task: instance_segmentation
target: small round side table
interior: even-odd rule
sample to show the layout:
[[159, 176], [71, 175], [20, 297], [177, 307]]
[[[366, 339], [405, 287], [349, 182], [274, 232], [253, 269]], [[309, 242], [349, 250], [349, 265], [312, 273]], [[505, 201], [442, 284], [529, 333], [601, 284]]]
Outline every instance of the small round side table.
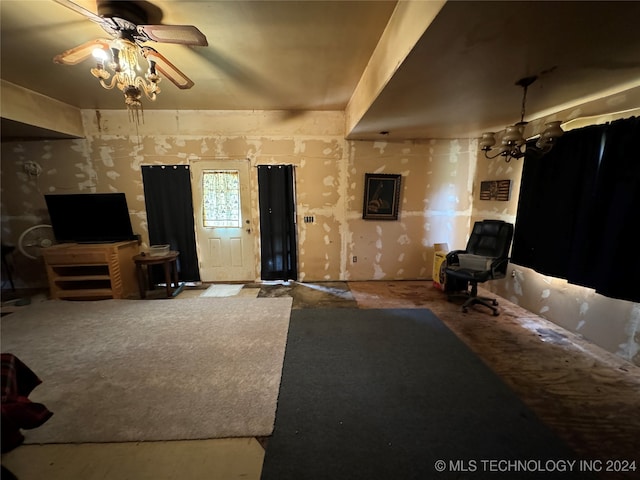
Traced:
[[[147, 253], [142, 253], [134, 256], [133, 259], [136, 265], [140, 294], [141, 299], [146, 299], [147, 282], [151, 290], [154, 286], [149, 266], [161, 264], [164, 270], [166, 287], [167, 298], [171, 297], [174, 290], [179, 288], [178, 278], [177, 263], [178, 251], [169, 251], [167, 254], [159, 256], [152, 256]], [[143, 272], [146, 267], [147, 275]], [[173, 289], [172, 286], [172, 279], [173, 281]]]

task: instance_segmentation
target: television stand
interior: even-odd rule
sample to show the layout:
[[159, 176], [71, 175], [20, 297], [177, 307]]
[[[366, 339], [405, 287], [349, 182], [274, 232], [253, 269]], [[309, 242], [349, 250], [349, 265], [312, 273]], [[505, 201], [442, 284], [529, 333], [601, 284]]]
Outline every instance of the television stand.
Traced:
[[101, 240], [99, 241], [80, 241], [74, 242], [80, 245], [84, 245], [103, 244], [110, 244], [118, 242], [114, 240]]
[[43, 250], [43, 256], [46, 267], [50, 290], [50, 295], [52, 299], [81, 300], [88, 300], [136, 298], [138, 284], [135, 264], [132, 258], [139, 253], [139, 244], [135, 240], [122, 242], [85, 244], [73, 243], [67, 243], [55, 245]]

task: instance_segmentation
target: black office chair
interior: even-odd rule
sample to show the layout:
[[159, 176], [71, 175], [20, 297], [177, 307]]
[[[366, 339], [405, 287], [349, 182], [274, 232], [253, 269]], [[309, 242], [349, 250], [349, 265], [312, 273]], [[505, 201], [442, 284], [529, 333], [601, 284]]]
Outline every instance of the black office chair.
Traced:
[[[496, 298], [478, 297], [477, 292], [478, 283], [505, 277], [509, 258], [508, 256], [513, 236], [513, 224], [498, 220], [483, 220], [475, 223], [465, 250], [455, 250], [446, 254], [445, 283], [450, 282], [455, 285], [465, 285], [467, 289], [462, 293], [467, 299], [462, 306], [463, 312], [467, 312], [469, 306], [479, 304], [486, 306], [492, 310], [494, 316], [499, 315]], [[449, 300], [456, 296], [456, 292], [446, 289], [449, 293]]]

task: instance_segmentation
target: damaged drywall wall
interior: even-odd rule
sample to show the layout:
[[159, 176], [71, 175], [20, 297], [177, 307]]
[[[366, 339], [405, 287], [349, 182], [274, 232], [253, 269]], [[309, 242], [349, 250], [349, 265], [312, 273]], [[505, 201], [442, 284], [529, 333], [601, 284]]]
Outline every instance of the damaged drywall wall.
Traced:
[[[351, 142], [348, 167], [348, 199], [347, 214], [348, 236], [346, 250], [349, 265], [346, 280], [431, 279], [435, 243], [461, 244], [467, 232], [471, 206], [468, 188], [472, 180], [472, 163], [470, 159], [476, 158], [472, 140], [441, 139], [422, 142]], [[401, 188], [398, 220], [388, 221], [362, 219], [364, 200], [364, 178], [367, 173], [401, 174]]]
[[[18, 172], [24, 159], [44, 158], [45, 173], [37, 181], [38, 190], [30, 189], [33, 179], [23, 178], [3, 190], [3, 211], [23, 212], [24, 201], [38, 209], [40, 220], [47, 221], [43, 193], [122, 192], [126, 193], [134, 231], [142, 236], [143, 247], [149, 246], [141, 171], [141, 165], [182, 165], [197, 160], [233, 158], [248, 158], [251, 163], [251, 202], [254, 227], [259, 226], [258, 184], [255, 166], [263, 164], [290, 164], [295, 166], [299, 257], [299, 279], [309, 281], [359, 279], [430, 279], [434, 243], [458, 243], [464, 240], [471, 206], [468, 191], [471, 169], [469, 140], [435, 140], [427, 142], [350, 142], [343, 139], [344, 115], [340, 112], [307, 112], [293, 117], [274, 112], [184, 112], [157, 111], [146, 115], [144, 124], [132, 126], [121, 111], [83, 111], [86, 140], [3, 145], [3, 170]], [[375, 222], [362, 219], [364, 174], [372, 172], [397, 173], [403, 175], [399, 221]], [[19, 229], [8, 216], [5, 236], [14, 240]], [[256, 227], [254, 242], [259, 252], [259, 233]], [[260, 260], [256, 257], [255, 270], [259, 279]]]

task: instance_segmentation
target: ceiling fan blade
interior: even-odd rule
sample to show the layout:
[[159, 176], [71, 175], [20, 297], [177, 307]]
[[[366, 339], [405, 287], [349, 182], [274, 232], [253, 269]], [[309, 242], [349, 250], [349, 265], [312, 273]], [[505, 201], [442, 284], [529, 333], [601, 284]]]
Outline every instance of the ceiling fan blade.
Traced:
[[101, 25], [111, 20], [106, 19], [96, 14], [73, 2], [69, 0], [54, 0], [55, 2], [68, 8], [84, 16], [90, 20]]
[[188, 25], [138, 25], [137, 28], [139, 33], [146, 35], [150, 40], [162, 43], [170, 43], [201, 46], [207, 46], [208, 42], [205, 35], [199, 29], [194, 26]]
[[109, 50], [109, 45], [107, 41], [102, 39], [99, 39], [90, 41], [68, 50], [54, 57], [53, 61], [56, 63], [66, 65], [75, 65], [85, 60], [90, 57], [95, 49], [98, 48], [105, 50]]
[[143, 47], [142, 52], [145, 58], [149, 61], [155, 62], [156, 69], [179, 88], [182, 89], [190, 89], [195, 83], [184, 74], [163, 56], [156, 51], [156, 50], [149, 47]]

